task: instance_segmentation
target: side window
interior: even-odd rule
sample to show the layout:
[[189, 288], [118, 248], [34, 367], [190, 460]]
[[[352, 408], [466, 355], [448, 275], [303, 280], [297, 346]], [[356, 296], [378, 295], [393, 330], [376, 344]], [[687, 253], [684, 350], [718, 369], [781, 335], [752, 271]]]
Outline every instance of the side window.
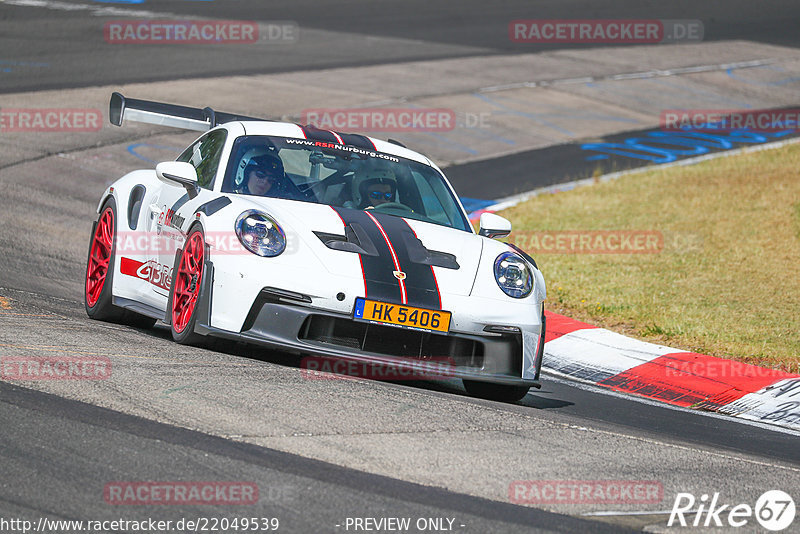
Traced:
[[209, 190], [213, 187], [213, 181], [217, 171], [227, 136], [227, 130], [221, 129], [209, 133], [200, 138], [182, 153], [177, 159], [178, 161], [191, 163], [196, 169], [198, 176], [198, 185]]

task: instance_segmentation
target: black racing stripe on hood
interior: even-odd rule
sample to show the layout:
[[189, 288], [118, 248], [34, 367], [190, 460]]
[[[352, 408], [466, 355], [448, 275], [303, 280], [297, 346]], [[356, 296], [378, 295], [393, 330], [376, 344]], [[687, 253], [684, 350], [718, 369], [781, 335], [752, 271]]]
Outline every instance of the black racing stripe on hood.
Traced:
[[357, 224], [361, 226], [378, 251], [378, 255], [359, 254], [361, 261], [366, 288], [366, 297], [378, 301], [402, 304], [402, 297], [399, 282], [392, 273], [395, 269], [390, 251], [378, 228], [365, 212], [346, 208], [332, 207], [339, 215], [346, 225]]
[[396, 253], [401, 269], [406, 275], [405, 284], [407, 295], [408, 305], [432, 309], [441, 309], [441, 299], [433, 270], [430, 265], [412, 261], [408, 248], [419, 241], [408, 223], [403, 219], [399, 217], [373, 212], [371, 213], [379, 222], [388, 236]]

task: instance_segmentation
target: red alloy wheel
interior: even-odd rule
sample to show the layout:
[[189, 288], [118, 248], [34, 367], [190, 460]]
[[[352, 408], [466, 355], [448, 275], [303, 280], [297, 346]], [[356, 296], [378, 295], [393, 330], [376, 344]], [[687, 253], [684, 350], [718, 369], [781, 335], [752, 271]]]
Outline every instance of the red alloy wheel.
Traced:
[[101, 216], [97, 224], [91, 247], [87, 271], [85, 288], [86, 294], [86, 302], [89, 307], [94, 307], [100, 298], [108, 273], [109, 265], [112, 253], [114, 226], [114, 214], [112, 208], [108, 206]]
[[194, 233], [188, 238], [181, 257], [174, 285], [174, 293], [172, 301], [172, 322], [175, 332], [182, 333], [190, 322], [195, 308], [200, 290], [204, 259], [204, 239], [200, 231]]

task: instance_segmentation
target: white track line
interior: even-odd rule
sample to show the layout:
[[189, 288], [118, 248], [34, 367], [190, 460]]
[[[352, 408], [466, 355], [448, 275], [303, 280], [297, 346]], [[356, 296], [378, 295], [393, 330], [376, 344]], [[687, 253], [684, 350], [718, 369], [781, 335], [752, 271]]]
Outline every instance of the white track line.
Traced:
[[782, 60], [778, 58], [766, 58], [762, 59], [739, 62], [681, 67], [664, 70], [657, 69], [645, 71], [598, 76], [594, 76], [523, 82], [484, 87], [477, 91], [481, 93], [488, 93], [513, 89], [594, 83], [604, 81], [614, 81], [636, 79], [648, 79], [698, 73], [750, 68], [773, 64]]
[[547, 375], [549, 380], [582, 390], [628, 400], [648, 405], [660, 407], [704, 417], [710, 417], [730, 422], [736, 422], [741, 424], [790, 435], [800, 437], [800, 432], [789, 428], [765, 423], [714, 412], [701, 410], [695, 410], [688, 408], [674, 405], [630, 393], [618, 392], [612, 389], [599, 386], [592, 382], [561, 374], [548, 369], [543, 369], [542, 373]]
[[586, 76], [579, 78], [560, 78], [553, 80], [541, 80], [537, 82], [527, 82], [509, 83], [501, 85], [492, 85], [478, 89], [478, 93], [493, 93], [499, 91], [506, 91], [510, 89], [518, 89], [534, 87], [551, 87], [555, 85], [568, 85], [625, 80], [646, 80], [652, 78], [663, 78], [669, 76], [679, 76], [683, 74], [695, 74], [699, 72], [713, 72], [731, 69], [748, 69], [776, 63], [782, 60], [778, 58], [765, 58], [748, 61], [738, 61], [734, 63], [717, 63], [706, 65], [696, 65], [689, 67], [680, 67], [664, 70], [658, 69], [633, 72], [625, 72], [617, 74], [609, 74], [602, 76]]
[[[72, 3], [54, 0], [0, 0], [4, 4], [22, 7], [39, 8], [71, 12], [86, 11], [95, 16], [120, 16], [146, 18], [175, 17], [178, 16], [170, 13], [162, 13], [146, 10], [142, 10], [126, 9], [99, 4], [88, 4]], [[193, 17], [180, 16], [183, 18], [191, 18]]]
[[[607, 511], [587, 512], [580, 514], [583, 516], [596, 516], [600, 517], [607, 516], [629, 516], [652, 515], [667, 515], [672, 513], [672, 510], [660, 510], [658, 511]], [[685, 514], [690, 515], [698, 513], [699, 509], [696, 510], [684, 512]]]

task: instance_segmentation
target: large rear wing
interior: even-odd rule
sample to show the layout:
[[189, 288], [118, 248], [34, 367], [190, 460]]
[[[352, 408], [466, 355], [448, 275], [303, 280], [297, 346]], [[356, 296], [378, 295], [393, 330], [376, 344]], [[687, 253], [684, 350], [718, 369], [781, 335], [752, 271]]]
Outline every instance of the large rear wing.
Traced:
[[198, 131], [206, 131], [218, 125], [234, 121], [267, 121], [267, 119], [256, 118], [235, 114], [216, 111], [209, 107], [203, 109], [143, 100], [127, 98], [115, 91], [111, 96], [109, 114], [110, 123], [121, 127], [124, 120], [140, 122]]

